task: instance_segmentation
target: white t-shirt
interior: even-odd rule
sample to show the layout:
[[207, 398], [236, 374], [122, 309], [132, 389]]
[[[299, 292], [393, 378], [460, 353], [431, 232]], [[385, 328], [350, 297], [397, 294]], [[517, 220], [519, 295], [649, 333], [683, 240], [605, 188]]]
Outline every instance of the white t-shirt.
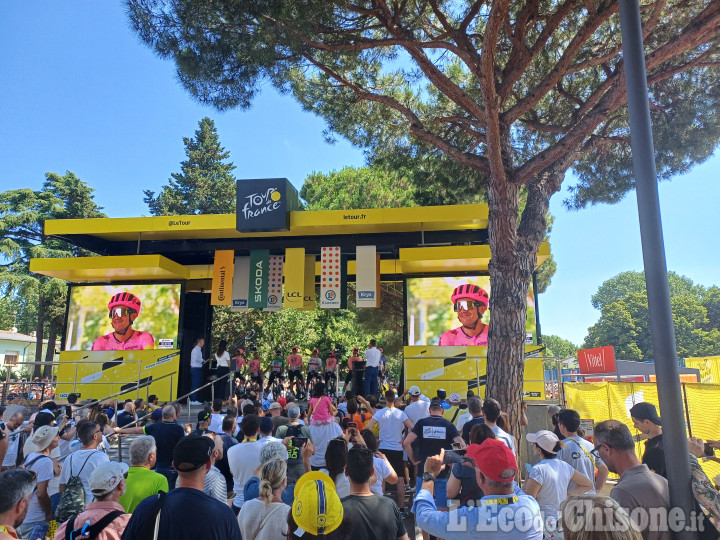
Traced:
[[84, 486], [86, 505], [93, 501], [94, 497], [90, 489], [89, 480], [91, 473], [100, 465], [110, 461], [109, 457], [104, 453], [100, 451], [92, 449], [81, 449], [69, 455], [64, 462], [59, 481], [60, 485], [66, 485], [71, 476], [79, 476]]
[[425, 418], [429, 416], [429, 403], [422, 400], [411, 403], [405, 407], [404, 411], [413, 424], [417, 423], [420, 419]]
[[[335, 485], [335, 489], [338, 496], [341, 499], [349, 495], [350, 495], [350, 485], [348, 477], [346, 476], [344, 472], [340, 472], [333, 480]], [[329, 471], [325, 468], [321, 468], [320, 471], [328, 475], [329, 475]]]
[[8, 446], [2, 465], [4, 467], [14, 467], [17, 457], [21, 432], [16, 433], [8, 436]]
[[256, 442], [240, 443], [229, 448], [227, 453], [229, 469], [233, 475], [234, 481], [234, 491], [235, 493], [234, 506], [241, 508], [244, 502], [244, 497], [243, 490], [246, 483], [253, 475], [254, 471], [260, 465], [259, 456], [261, 451], [266, 442], [262, 439]]
[[516, 450], [514, 440], [512, 436], [497, 426], [492, 426], [491, 428], [496, 435], [497, 439], [502, 440], [512, 451], [516, 456]]
[[229, 367], [230, 357], [229, 353], [225, 350], [219, 358], [216, 353], [215, 355], [215, 359], [217, 363], [217, 367]]
[[380, 361], [383, 354], [375, 347], [367, 349], [363, 356], [363, 359], [366, 360], [366, 367], [379, 367]]
[[534, 465], [530, 473], [529, 477], [539, 483], [541, 486], [536, 498], [543, 516], [558, 516], [560, 504], [567, 498], [567, 492], [570, 480], [575, 471], [572, 466], [561, 460], [555, 458], [553, 459], [545, 459]]
[[375, 483], [370, 488], [371, 492], [379, 496], [383, 496], [383, 486], [385, 479], [391, 475], [393, 471], [388, 463], [384, 459], [373, 456], [374, 468], [377, 479]]
[[[53, 460], [50, 457], [43, 454], [35, 453], [31, 453], [26, 458], [25, 463], [29, 464], [37, 458], [39, 458], [27, 468], [37, 473], [37, 482], [50, 481], [54, 478]], [[32, 522], [45, 521], [46, 518], [45, 513], [40, 506], [37, 497], [37, 492], [34, 492], [30, 501], [26, 517], [24, 521], [30, 523]]]
[[226, 416], [218, 413], [211, 413], [211, 419], [210, 424], [208, 429], [214, 433], [223, 434], [222, 427], [223, 421]]
[[462, 432], [463, 427], [466, 422], [472, 419], [472, 417], [471, 413], [467, 412], [464, 413], [459, 415], [456, 421], [456, 425], [458, 432]]
[[379, 449], [395, 450], [399, 451], [403, 450], [402, 443], [403, 438], [404, 422], [408, 417], [404, 411], [393, 407], [387, 407], [377, 411], [373, 417], [379, 425], [379, 435], [378, 439], [380, 440]]

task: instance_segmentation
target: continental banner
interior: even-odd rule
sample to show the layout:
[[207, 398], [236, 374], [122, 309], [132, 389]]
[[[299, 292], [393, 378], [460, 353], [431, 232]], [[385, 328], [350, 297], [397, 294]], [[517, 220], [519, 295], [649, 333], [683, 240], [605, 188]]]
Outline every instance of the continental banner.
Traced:
[[213, 271], [211, 305], [231, 305], [232, 301], [232, 283], [234, 268], [234, 250], [219, 250], [215, 252]]
[[248, 311], [249, 285], [250, 263], [250, 258], [246, 256], [235, 257], [234, 264], [234, 273], [232, 289], [232, 298], [231, 311], [236, 312], [241, 312]]
[[356, 251], [356, 304], [358, 308], [375, 308], [379, 307], [379, 298], [380, 290], [378, 286], [380, 274], [380, 270], [379, 259], [376, 252], [376, 246], [357, 246]]
[[284, 256], [269, 256], [269, 263], [268, 290], [267, 306], [264, 309], [264, 311], [280, 311], [282, 307], [283, 264]]
[[[465, 398], [469, 389], [479, 396], [484, 398], [487, 375], [487, 346], [405, 346], [404, 350], [405, 366], [405, 388], [416, 384], [426, 396], [434, 396], [439, 388], [445, 389], [448, 395], [455, 391]], [[544, 375], [542, 357], [526, 358], [525, 362], [523, 395], [526, 400], [540, 400], [545, 399]], [[527, 345], [526, 352], [535, 350], [539, 347]]]
[[268, 287], [269, 250], [265, 249], [261, 250], [251, 250], [250, 255], [250, 270], [248, 307], [253, 308], [263, 308], [267, 307]]
[[[58, 398], [65, 399], [69, 393], [79, 394], [80, 400], [89, 399], [101, 399], [125, 389], [129, 391], [118, 396], [117, 400], [144, 398], [152, 394], [157, 395], [160, 401], [173, 401], [176, 397], [180, 351], [176, 349], [160, 350], [104, 351], [61, 351], [57, 375], [58, 380], [57, 391]], [[140, 383], [139, 390], [135, 389], [139, 379]]]
[[315, 286], [316, 284], [315, 277], [316, 255], [306, 255], [305, 258], [304, 281], [303, 292], [303, 304], [302, 311], [314, 311], [316, 307], [315, 294]]
[[305, 248], [286, 248], [284, 269], [285, 277], [284, 296], [283, 303], [286, 308], [299, 309], [303, 309], [304, 282], [305, 264]]

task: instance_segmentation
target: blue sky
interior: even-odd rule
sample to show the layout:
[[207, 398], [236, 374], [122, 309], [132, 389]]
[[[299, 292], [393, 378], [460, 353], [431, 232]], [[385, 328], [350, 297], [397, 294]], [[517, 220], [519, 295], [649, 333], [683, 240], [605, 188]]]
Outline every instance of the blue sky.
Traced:
[[[364, 164], [363, 153], [344, 141], [328, 146], [321, 135], [326, 123], [303, 111], [289, 96], [279, 96], [268, 86], [250, 110], [220, 113], [193, 102], [176, 81], [173, 63], [160, 60], [132, 34], [120, 2], [75, 2], [0, 2], [0, 171], [0, 191], [24, 187], [39, 188], [46, 172], [72, 171], [95, 188], [97, 201], [112, 218], [148, 214], [142, 199], [142, 189], [159, 190], [184, 157], [183, 136], [192, 136], [202, 116], [210, 116], [216, 123], [222, 143], [231, 154], [238, 178], [287, 177], [299, 188], [308, 173]], [[634, 192], [619, 204], [598, 206], [578, 212], [567, 212], [561, 205], [562, 193], [551, 200], [551, 210], [556, 218], [550, 242], [559, 268], [548, 291], [538, 299], [543, 334], [556, 333], [579, 344], [600, 314], [590, 306], [590, 297], [603, 281], [625, 270], [643, 269]], [[715, 236], [716, 201], [720, 200], [720, 158], [715, 157], [685, 176], [661, 185], [660, 191], [668, 267], [704, 285], [719, 283], [720, 257]]]

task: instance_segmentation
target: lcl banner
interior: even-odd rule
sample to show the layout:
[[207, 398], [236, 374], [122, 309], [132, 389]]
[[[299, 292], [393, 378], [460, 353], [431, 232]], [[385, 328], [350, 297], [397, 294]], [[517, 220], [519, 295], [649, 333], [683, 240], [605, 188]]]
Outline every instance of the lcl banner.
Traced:
[[243, 312], [248, 310], [249, 281], [250, 265], [250, 258], [245, 255], [240, 257], [235, 257], [234, 264], [234, 272], [232, 286], [232, 295], [231, 312]]
[[284, 256], [269, 256], [269, 263], [268, 290], [267, 306], [264, 309], [264, 311], [280, 311], [282, 307], [283, 264]]
[[376, 252], [376, 246], [357, 246], [356, 251], [356, 304], [358, 308], [376, 308], [380, 306], [380, 270], [379, 257]]
[[250, 255], [249, 295], [248, 303], [248, 307], [253, 308], [264, 308], [267, 306], [268, 290], [269, 250], [265, 249], [263, 250], [251, 250]]
[[211, 305], [231, 305], [232, 285], [234, 261], [234, 251], [230, 250], [219, 250], [215, 252], [212, 284]]
[[616, 367], [613, 346], [606, 346], [597, 348], [581, 350], [577, 352], [580, 370], [582, 374], [591, 373], [612, 373], [616, 372]]
[[287, 248], [285, 252], [285, 262], [284, 266], [285, 284], [283, 303], [285, 308], [289, 308], [302, 310], [303, 308], [305, 261], [306, 257], [304, 248]]

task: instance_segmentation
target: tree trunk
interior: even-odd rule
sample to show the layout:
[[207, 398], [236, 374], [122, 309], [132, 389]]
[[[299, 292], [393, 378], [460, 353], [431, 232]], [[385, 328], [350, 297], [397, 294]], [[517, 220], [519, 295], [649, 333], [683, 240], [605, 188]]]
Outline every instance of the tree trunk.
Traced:
[[47, 349], [45, 356], [42, 377], [50, 379], [52, 378], [52, 369], [54, 357], [57, 335], [59, 328], [58, 321], [53, 319], [50, 324]]
[[35, 360], [36, 364], [32, 368], [32, 378], [40, 377], [42, 370], [41, 362], [43, 357], [42, 352], [43, 343], [44, 325], [45, 303], [45, 299], [41, 291], [39, 292], [38, 299], [38, 308], [36, 332], [36, 343]]

